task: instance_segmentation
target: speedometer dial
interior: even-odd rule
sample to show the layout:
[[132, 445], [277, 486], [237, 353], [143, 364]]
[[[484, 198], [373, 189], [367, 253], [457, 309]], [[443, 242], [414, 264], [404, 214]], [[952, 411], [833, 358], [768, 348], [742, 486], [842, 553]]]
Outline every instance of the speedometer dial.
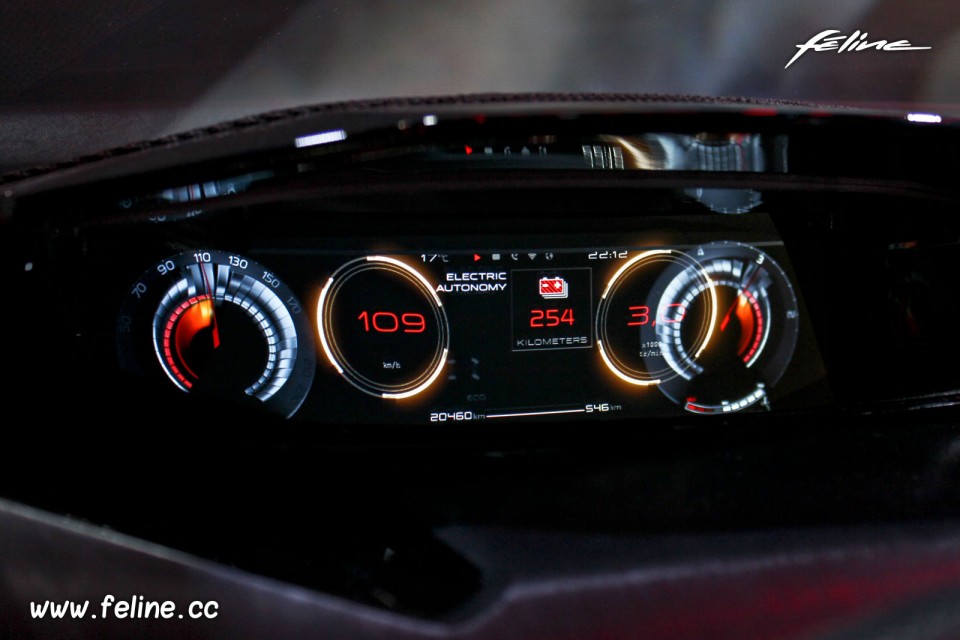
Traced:
[[154, 363], [174, 387], [185, 393], [202, 394], [263, 407], [272, 412], [290, 416], [297, 410], [309, 390], [315, 369], [315, 352], [303, 310], [295, 295], [272, 273], [254, 261], [235, 254], [200, 249], [167, 258], [148, 270], [133, 287], [121, 313], [117, 332], [121, 362], [125, 369], [136, 371], [155, 371]]

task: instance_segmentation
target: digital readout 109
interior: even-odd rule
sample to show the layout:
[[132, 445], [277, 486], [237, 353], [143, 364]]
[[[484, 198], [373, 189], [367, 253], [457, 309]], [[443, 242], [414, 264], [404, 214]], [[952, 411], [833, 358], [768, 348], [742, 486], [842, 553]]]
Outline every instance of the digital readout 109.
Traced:
[[423, 333], [426, 328], [426, 320], [422, 314], [413, 312], [397, 313], [386, 311], [376, 311], [372, 313], [364, 309], [356, 318], [363, 323], [364, 332], [389, 333]]

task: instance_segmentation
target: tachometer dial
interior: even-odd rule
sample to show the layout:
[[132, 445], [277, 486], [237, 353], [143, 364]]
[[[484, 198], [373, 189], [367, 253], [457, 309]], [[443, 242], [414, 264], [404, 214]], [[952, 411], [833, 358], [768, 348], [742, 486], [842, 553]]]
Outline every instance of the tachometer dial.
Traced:
[[164, 260], [148, 270], [134, 286], [122, 310], [118, 327], [118, 340], [121, 363], [128, 370], [145, 371], [144, 363], [152, 360], [172, 384], [185, 393], [202, 394], [261, 406], [272, 412], [290, 416], [298, 409], [310, 388], [315, 369], [315, 351], [305, 315], [295, 295], [274, 275], [258, 263], [238, 255], [208, 249], [179, 254]]
[[758, 403], [767, 404], [767, 390], [780, 379], [792, 357], [798, 337], [799, 319], [797, 300], [785, 273], [767, 254], [752, 246], [729, 242], [702, 245], [690, 252], [701, 266], [668, 274], [660, 306], [678, 305], [691, 311], [715, 305], [717, 309], [710, 337], [704, 344], [701, 340], [702, 333], [691, 323], [662, 323], [656, 328], [658, 341], [662, 348], [662, 356], [678, 375], [660, 385], [661, 392], [690, 411], [700, 413], [719, 413], [737, 411]]
[[429, 388], [438, 378], [446, 362], [449, 346], [449, 330], [445, 310], [433, 287], [418, 270], [395, 258], [383, 256], [370, 256], [351, 261], [339, 268], [329, 279], [322, 290], [318, 306], [318, 329], [322, 347], [329, 361], [348, 382], [365, 393], [386, 399], [398, 400], [415, 396]]

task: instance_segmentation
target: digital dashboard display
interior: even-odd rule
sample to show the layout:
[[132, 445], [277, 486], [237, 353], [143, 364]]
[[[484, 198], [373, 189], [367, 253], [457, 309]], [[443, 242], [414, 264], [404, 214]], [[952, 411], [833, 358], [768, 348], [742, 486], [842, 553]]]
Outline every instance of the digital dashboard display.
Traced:
[[[823, 368], [782, 241], [770, 234], [714, 234], [698, 242], [662, 242], [656, 235], [602, 236], [582, 247], [573, 236], [546, 237], [520, 246], [493, 240], [444, 238], [429, 246], [425, 241], [390, 241], [262, 248], [247, 256], [202, 247], [169, 258], [144, 273], [122, 311], [119, 331], [121, 359], [126, 369], [158, 369], [182, 392], [226, 396], [288, 417], [326, 423], [465, 423], [666, 416], [684, 412], [699, 415], [800, 408], [822, 401]], [[139, 326], [147, 326], [150, 340], [137, 338]]]

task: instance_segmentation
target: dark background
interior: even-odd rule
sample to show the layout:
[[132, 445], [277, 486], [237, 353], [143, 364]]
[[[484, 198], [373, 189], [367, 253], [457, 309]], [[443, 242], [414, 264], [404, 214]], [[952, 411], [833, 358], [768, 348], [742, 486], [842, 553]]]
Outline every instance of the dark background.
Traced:
[[[0, 171], [54, 160], [278, 108], [359, 98], [487, 92], [628, 92], [746, 96], [887, 107], [910, 105], [939, 111], [955, 111], [960, 98], [960, 4], [946, 0], [913, 3], [902, 0], [785, 0], [777, 3], [760, 0], [597, 0], [587, 3], [572, 0], [403, 2], [380, 0], [205, 3], [182, 0], [135, 0], [118, 4], [100, 0], [9, 1], [0, 8]], [[905, 40], [932, 50], [892, 53], [871, 50], [850, 54], [808, 52], [788, 69], [783, 68], [801, 42], [826, 29], [869, 32], [870, 39]]]

